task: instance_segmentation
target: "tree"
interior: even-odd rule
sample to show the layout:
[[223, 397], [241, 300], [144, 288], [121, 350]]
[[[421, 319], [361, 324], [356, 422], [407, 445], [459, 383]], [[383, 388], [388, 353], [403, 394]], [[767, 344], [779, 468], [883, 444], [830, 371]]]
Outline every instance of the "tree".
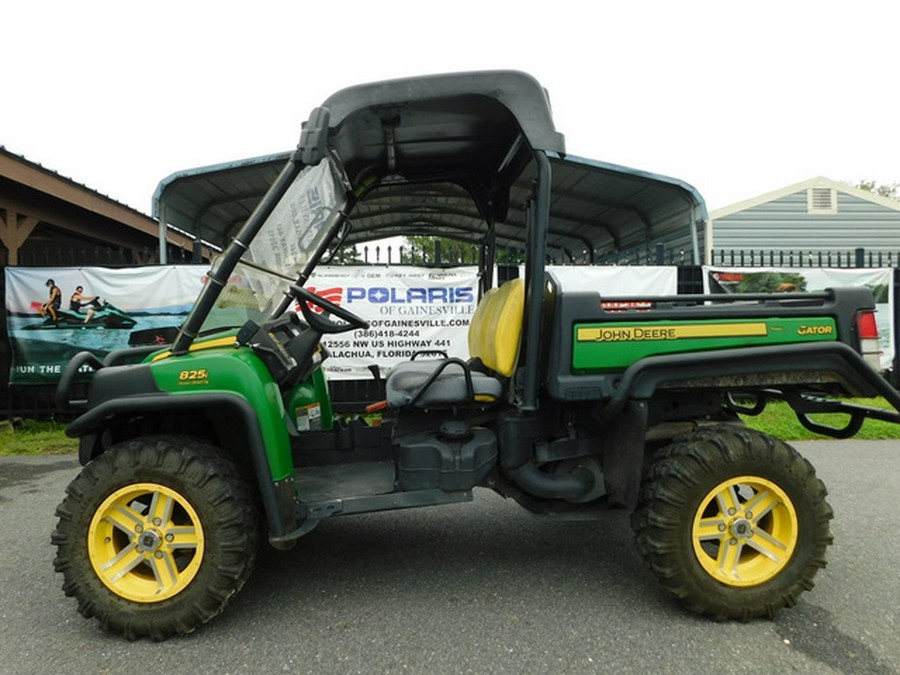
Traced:
[[[360, 264], [364, 262], [361, 254], [356, 244], [354, 244], [347, 246], [342, 246], [330, 261], [339, 264]], [[329, 253], [326, 253], [325, 259], [327, 262]]]
[[861, 180], [856, 185], [857, 188], [891, 199], [900, 200], [900, 183], [883, 184], [879, 185], [876, 181], [870, 180]]
[[[416, 264], [429, 264], [435, 262], [436, 254], [435, 250], [438, 243], [440, 250], [440, 263], [446, 264], [473, 265], [479, 262], [479, 245], [444, 237], [412, 236], [406, 236], [402, 262]], [[525, 252], [521, 249], [502, 247], [498, 247], [495, 254], [495, 263], [501, 265], [516, 265], [523, 264], [525, 260]]]
[[[478, 245], [444, 237], [416, 236], [405, 236], [406, 246], [403, 255], [403, 262], [415, 264], [428, 264], [438, 262], [448, 264], [476, 264], [479, 256]], [[440, 261], [436, 260], [438, 250], [440, 255]]]

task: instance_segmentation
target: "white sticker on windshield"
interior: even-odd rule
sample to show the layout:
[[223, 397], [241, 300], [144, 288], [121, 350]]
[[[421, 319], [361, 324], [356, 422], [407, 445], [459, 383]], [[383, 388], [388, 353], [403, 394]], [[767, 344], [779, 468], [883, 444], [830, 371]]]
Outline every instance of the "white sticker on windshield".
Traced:
[[292, 184], [274, 209], [249, 247], [250, 260], [256, 264], [278, 273], [295, 276], [308, 261], [317, 248], [324, 233], [323, 226], [337, 207], [335, 186], [329, 160], [325, 160], [313, 167], [307, 167]]

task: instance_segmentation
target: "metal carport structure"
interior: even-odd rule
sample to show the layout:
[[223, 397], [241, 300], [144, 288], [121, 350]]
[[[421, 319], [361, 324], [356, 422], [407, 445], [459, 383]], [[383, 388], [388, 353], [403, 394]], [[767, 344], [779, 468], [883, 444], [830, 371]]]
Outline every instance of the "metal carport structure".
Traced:
[[[567, 155], [564, 136], [554, 128], [548, 94], [533, 77], [517, 71], [487, 71], [426, 76], [359, 85], [336, 92], [312, 113], [302, 130], [299, 161], [314, 164], [327, 148], [339, 157], [353, 194], [348, 245], [405, 234], [450, 237], [479, 244], [491, 239], [497, 246], [524, 248], [526, 205], [538, 176], [537, 155], [550, 161], [549, 198], [548, 253], [560, 262], [594, 263], [599, 256], [664, 239], [680, 232], [688, 236], [694, 264], [700, 262], [698, 229], [708, 219], [704, 202], [694, 188], [680, 180]], [[167, 223], [222, 249], [233, 238], [292, 155], [286, 152], [178, 172], [161, 181], [154, 197], [154, 213], [163, 227]]]
[[[571, 155], [551, 156], [552, 178], [549, 248], [561, 262], [590, 263], [605, 254], [646, 244], [680, 233], [689, 236], [693, 264], [701, 262], [698, 236], [708, 217], [704, 200], [691, 185], [676, 179]], [[224, 249], [275, 179], [292, 152], [283, 152], [175, 172], [160, 182], [153, 198], [153, 215], [162, 224], [171, 225], [214, 248]], [[375, 189], [357, 205], [351, 217], [353, 228], [346, 240], [347, 246], [392, 236], [413, 235], [446, 236], [479, 244], [489, 230], [486, 220], [465, 189], [457, 185], [420, 183], [383, 186]], [[524, 207], [534, 175], [528, 167], [510, 189], [508, 217], [495, 225], [497, 246], [524, 248]]]

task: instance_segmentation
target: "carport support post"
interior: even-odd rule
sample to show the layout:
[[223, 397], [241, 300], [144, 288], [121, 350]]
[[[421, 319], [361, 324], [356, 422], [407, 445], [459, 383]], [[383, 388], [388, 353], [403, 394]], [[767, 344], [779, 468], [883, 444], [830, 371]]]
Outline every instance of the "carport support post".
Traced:
[[700, 215], [699, 210], [696, 205], [693, 205], [691, 213], [691, 234], [692, 256], [692, 264], [697, 265], [701, 265], [703, 260], [700, 256], [699, 251], [699, 239], [698, 230], [701, 225], [705, 227], [704, 222]]
[[198, 222], [198, 228], [193, 242], [191, 264], [203, 264], [202, 248], [203, 246], [202, 237], [202, 227]]
[[158, 202], [159, 242], [159, 265], [167, 265], [167, 244], [166, 235], [167, 223], [166, 206], [165, 201], [161, 200]]

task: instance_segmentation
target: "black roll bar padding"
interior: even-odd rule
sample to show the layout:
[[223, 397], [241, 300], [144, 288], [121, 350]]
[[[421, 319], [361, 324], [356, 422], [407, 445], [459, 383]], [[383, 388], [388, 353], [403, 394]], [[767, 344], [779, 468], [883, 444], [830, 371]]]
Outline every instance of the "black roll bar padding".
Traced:
[[67, 364], [58, 383], [56, 395], [56, 404], [59, 410], [66, 411], [85, 408], [87, 404], [87, 400], [69, 400], [70, 390], [79, 371], [83, 366], [88, 365], [96, 371], [101, 369], [106, 365], [90, 351], [82, 351], [75, 355]]
[[424, 393], [438, 378], [443, 371], [450, 365], [458, 365], [462, 368], [466, 385], [466, 389], [467, 401], [474, 402], [474, 390], [471, 373], [466, 362], [456, 356], [442, 361], [419, 388], [407, 404], [408, 407], [414, 407]]

